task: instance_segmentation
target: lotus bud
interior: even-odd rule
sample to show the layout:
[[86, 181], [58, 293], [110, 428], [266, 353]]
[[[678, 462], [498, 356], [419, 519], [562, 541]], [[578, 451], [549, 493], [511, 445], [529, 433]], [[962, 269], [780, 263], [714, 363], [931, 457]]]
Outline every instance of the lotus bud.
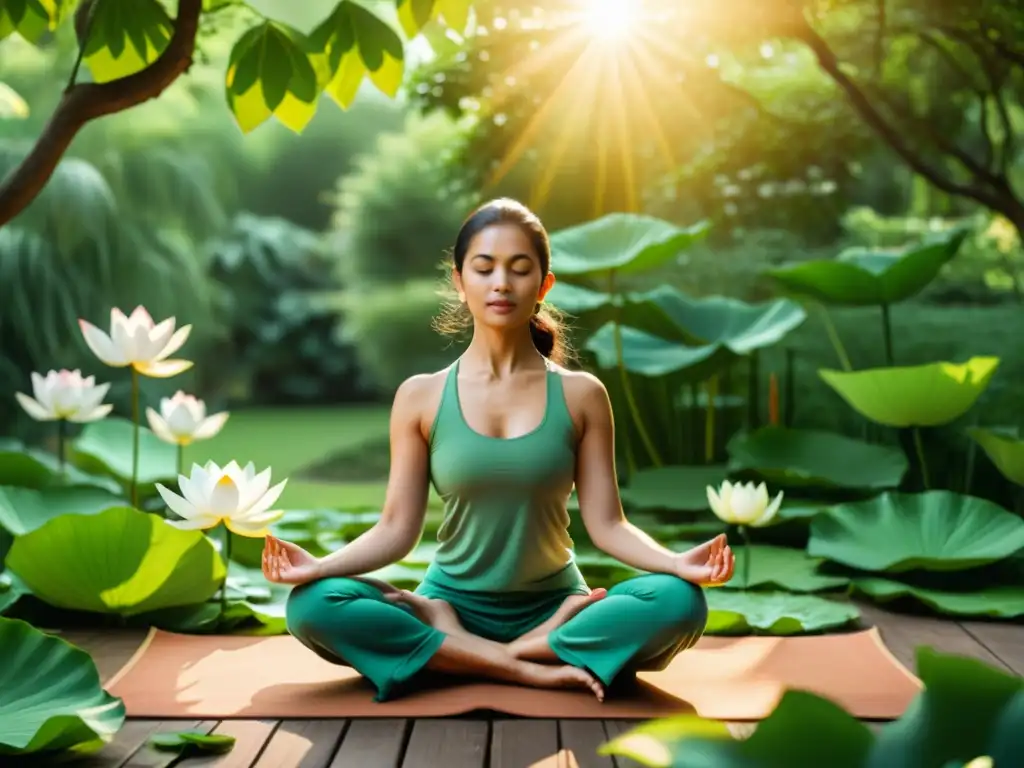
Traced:
[[172, 444], [184, 446], [198, 440], [209, 439], [221, 431], [230, 414], [225, 411], [207, 417], [205, 402], [180, 390], [170, 398], [161, 398], [159, 414], [152, 408], [146, 408], [146, 415], [150, 428], [160, 439]]
[[105, 364], [112, 367], [131, 367], [140, 374], [156, 378], [167, 378], [178, 374], [188, 369], [193, 365], [192, 361], [167, 358], [180, 349], [190, 334], [191, 325], [185, 325], [175, 331], [175, 318], [168, 318], [157, 324], [153, 320], [146, 309], [139, 305], [129, 317], [117, 308], [111, 309], [109, 334], [80, 318], [79, 324], [85, 340], [92, 352]]
[[718, 518], [727, 523], [742, 526], [761, 527], [771, 521], [779, 510], [783, 496], [782, 491], [773, 499], [769, 499], [766, 486], [763, 482], [756, 486], [752, 483], [742, 484], [734, 484], [724, 480], [719, 491], [710, 486], [707, 487], [707, 497], [712, 510]]

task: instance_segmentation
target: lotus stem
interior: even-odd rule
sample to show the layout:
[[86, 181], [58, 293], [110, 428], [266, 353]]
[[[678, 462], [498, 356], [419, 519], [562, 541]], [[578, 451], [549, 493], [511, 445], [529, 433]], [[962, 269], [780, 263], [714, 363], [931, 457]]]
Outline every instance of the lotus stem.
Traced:
[[758, 350], [755, 350], [750, 353], [748, 360], [748, 381], [747, 404], [748, 404], [747, 425], [748, 430], [755, 430], [760, 426], [759, 393], [759, 366], [760, 358]]
[[919, 427], [912, 427], [913, 439], [921, 473], [923, 486], [927, 491], [931, 487], [928, 468], [923, 444]]
[[[968, 442], [966, 454], [966, 463], [964, 477], [964, 494], [970, 495], [973, 484], [977, 450], [977, 441], [972, 439]], [[977, 420], [975, 420], [975, 426], [977, 426]]]
[[177, 446], [176, 459], [176, 474], [181, 475], [184, 463], [184, 445], [179, 443]]
[[66, 437], [67, 427], [65, 419], [59, 419], [57, 423], [57, 450], [59, 470], [62, 481], [67, 479], [66, 472]]
[[884, 339], [886, 363], [889, 367], [895, 365], [894, 360], [890, 308], [887, 303], [881, 305], [882, 315], [883, 337]]
[[716, 401], [718, 389], [718, 376], [712, 376], [706, 383], [706, 394], [707, 402], [705, 414], [705, 461], [709, 464], [713, 463], [715, 452], [715, 433]]
[[773, 371], [769, 377], [769, 399], [768, 403], [769, 417], [769, 425], [774, 426], [779, 426], [779, 391], [777, 374]]
[[131, 506], [138, 508], [138, 494], [137, 483], [139, 460], [140, 426], [139, 403], [140, 398], [139, 385], [139, 374], [133, 365], [131, 371], [131, 402], [133, 429], [132, 474], [130, 490]]
[[782, 396], [782, 403], [783, 409], [782, 420], [783, 426], [788, 428], [792, 426], [795, 416], [795, 361], [796, 353], [794, 349], [790, 348], [786, 348], [785, 353], [785, 368], [784, 393]]
[[751, 543], [748, 526], [740, 525], [738, 529], [742, 540], [744, 544], [742, 562], [742, 570], [741, 577], [744, 589], [748, 589], [750, 585], [749, 579], [750, 577], [751, 547]]
[[226, 614], [227, 606], [227, 597], [228, 581], [231, 558], [231, 533], [226, 524], [224, 524], [224, 537], [223, 554], [225, 565], [225, 574], [224, 579], [220, 593], [220, 617], [222, 621]]
[[819, 306], [826, 332], [839, 360], [841, 365], [845, 371], [852, 371], [853, 368], [848, 355], [836, 329], [827, 308], [823, 304]]
[[[631, 417], [641, 440], [651, 460], [655, 466], [662, 466], [662, 461], [643, 423], [629, 380], [628, 372], [625, 368], [621, 332], [620, 318], [621, 308], [617, 306], [613, 332], [616, 354], [616, 361], [620, 376], [624, 394]], [[615, 283], [615, 274], [613, 270], [609, 275], [608, 283], [610, 295], [614, 295], [616, 290]], [[634, 468], [630, 466], [630, 474], [632, 475]]]

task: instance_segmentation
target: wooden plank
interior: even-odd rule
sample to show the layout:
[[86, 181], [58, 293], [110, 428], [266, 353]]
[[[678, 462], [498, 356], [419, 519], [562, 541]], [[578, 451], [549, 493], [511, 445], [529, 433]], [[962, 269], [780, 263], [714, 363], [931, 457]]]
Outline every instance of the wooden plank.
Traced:
[[566, 762], [566, 768], [615, 768], [611, 756], [597, 754], [598, 747], [609, 739], [602, 720], [571, 719], [559, 721], [559, 743]]
[[[144, 746], [149, 738], [161, 725], [163, 721], [151, 719], [141, 719], [139, 720], [128, 720], [116, 734], [112, 742], [106, 745], [101, 750], [76, 763], [84, 768], [121, 768], [130, 757]], [[194, 722], [188, 723], [183, 730], [193, 728], [198, 723]]]
[[[145, 744], [124, 763], [123, 768], [166, 768], [177, 760], [177, 753], [157, 750]], [[189, 730], [204, 733], [210, 733], [216, 726], [218, 721], [203, 721], [199, 722], [179, 720], [161, 722], [153, 733], [163, 733]]]
[[[603, 722], [609, 740], [616, 738], [632, 730], [643, 721], [619, 720], [607, 720]], [[644, 768], [642, 764], [630, 758], [619, 756], [614, 756], [613, 761], [616, 768]]]
[[88, 652], [93, 659], [99, 672], [101, 681], [105, 683], [124, 666], [138, 648], [146, 636], [148, 630], [133, 628], [129, 629], [89, 630], [78, 629], [61, 631], [57, 635]]
[[892, 613], [872, 605], [858, 602], [864, 621], [878, 627], [885, 644], [897, 659], [907, 667], [912, 673], [916, 673], [916, 647], [926, 645], [945, 653], [956, 654], [979, 659], [1003, 669], [1009, 668], [957, 623], [946, 619]]
[[981, 621], [960, 621], [961, 627], [995, 656], [1008, 668], [1017, 675], [1024, 676], [1024, 625]]
[[415, 721], [401, 768], [484, 768], [487, 756], [490, 737], [489, 723], [483, 720], [455, 719], [426, 719]]
[[553, 720], [504, 719], [493, 722], [490, 752], [490, 768], [527, 768], [531, 766], [540, 765], [555, 758], [559, 751], [557, 722]]
[[330, 764], [330, 768], [398, 768], [403, 754], [410, 725], [409, 721], [402, 719], [357, 719], [351, 721], [345, 732], [339, 748]]
[[337, 720], [288, 720], [281, 721], [253, 768], [327, 768], [339, 745], [348, 721]]
[[221, 755], [211, 755], [190, 759], [187, 764], [189, 768], [204, 766], [211, 768], [250, 768], [262, 753], [278, 725], [278, 721], [270, 720], [226, 720], [219, 723], [211, 733], [234, 736], [237, 740], [231, 752]]

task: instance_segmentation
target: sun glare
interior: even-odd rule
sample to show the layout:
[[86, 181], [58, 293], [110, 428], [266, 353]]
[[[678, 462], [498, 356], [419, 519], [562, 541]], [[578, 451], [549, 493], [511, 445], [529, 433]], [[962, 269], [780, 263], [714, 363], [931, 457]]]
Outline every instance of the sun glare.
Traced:
[[638, 10], [641, 0], [584, 0], [585, 4], [583, 12], [585, 25], [594, 37], [605, 40], [620, 40], [629, 35], [637, 18]]

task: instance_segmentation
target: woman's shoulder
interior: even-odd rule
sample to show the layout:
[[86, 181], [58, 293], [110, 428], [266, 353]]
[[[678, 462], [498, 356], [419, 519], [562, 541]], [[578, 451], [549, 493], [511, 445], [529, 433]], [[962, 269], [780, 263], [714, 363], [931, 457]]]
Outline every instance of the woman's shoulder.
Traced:
[[549, 363], [549, 368], [559, 376], [565, 396], [570, 405], [577, 404], [584, 404], [592, 400], [606, 401], [608, 396], [605, 385], [596, 375], [584, 370], [573, 370], [554, 363]]

